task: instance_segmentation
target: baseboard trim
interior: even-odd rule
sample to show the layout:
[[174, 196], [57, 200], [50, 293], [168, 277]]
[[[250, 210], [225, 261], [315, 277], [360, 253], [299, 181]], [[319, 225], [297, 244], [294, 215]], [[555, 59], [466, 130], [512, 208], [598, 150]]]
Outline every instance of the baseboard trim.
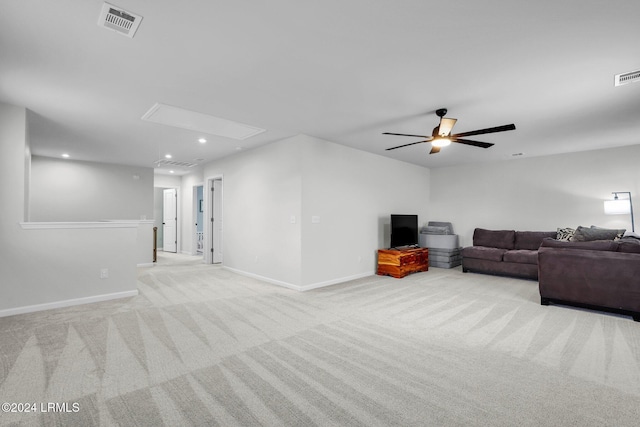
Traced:
[[241, 270], [226, 266], [223, 266], [222, 268], [243, 276], [252, 278], [283, 287], [294, 290], [298, 291], [302, 291], [301, 287], [287, 282], [277, 280], [263, 276]]
[[137, 267], [151, 267], [155, 266], [155, 264], [154, 262], [151, 262], [147, 263], [141, 263], [137, 264]]
[[88, 297], [59, 301], [48, 303], [26, 306], [2, 310], [0, 310], [0, 317], [4, 317], [35, 312], [67, 307], [105, 301], [123, 298], [138, 296], [138, 289], [134, 290], [109, 294], [105, 294]]
[[374, 276], [374, 273], [367, 272], [365, 273], [360, 273], [355, 275], [343, 277], [342, 278], [334, 279], [328, 281], [320, 282], [299, 287], [302, 292], [306, 291], [321, 288], [338, 284], [358, 279], [366, 277]]
[[309, 285], [301, 286], [263, 276], [229, 267], [223, 266], [224, 270], [225, 269], [243, 276], [249, 277], [286, 288], [302, 292], [329, 286], [375, 275], [372, 273], [360, 273], [355, 275], [334, 279], [327, 281], [314, 283]]

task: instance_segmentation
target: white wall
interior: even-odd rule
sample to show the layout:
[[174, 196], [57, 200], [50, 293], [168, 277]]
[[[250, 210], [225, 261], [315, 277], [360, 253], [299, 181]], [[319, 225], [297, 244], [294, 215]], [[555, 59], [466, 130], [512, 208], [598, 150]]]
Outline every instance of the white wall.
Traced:
[[[2, 167], [0, 167], [0, 208], [2, 212], [2, 221], [0, 221], [0, 229], [3, 233], [1, 241], [6, 242], [4, 233], [16, 230], [19, 222], [25, 220], [25, 210], [27, 205], [26, 196], [26, 185], [30, 160], [27, 154], [29, 150], [26, 128], [26, 109], [0, 103], [0, 160]], [[1, 263], [4, 257], [0, 257]]]
[[[205, 178], [223, 176], [224, 256], [225, 267], [279, 284], [302, 290], [374, 274], [377, 249], [388, 246], [389, 218], [390, 213], [414, 213], [419, 215], [421, 223], [427, 221], [430, 170], [303, 135], [294, 137], [214, 162], [205, 167]], [[312, 223], [312, 216], [319, 216], [320, 223]]]
[[[0, 224], [0, 276], [0, 316], [84, 302], [95, 301], [137, 294], [135, 253], [136, 249], [137, 228], [129, 224], [110, 224], [90, 225], [80, 228], [61, 228], [25, 229], [25, 200], [27, 177], [29, 171], [26, 109], [0, 103], [0, 191], [0, 204], [2, 211], [2, 220]], [[100, 280], [99, 275], [101, 268], [109, 268], [109, 278]]]
[[153, 219], [153, 193], [154, 177], [152, 168], [137, 167], [33, 156], [31, 174], [30, 221], [81, 221]]
[[215, 161], [205, 166], [204, 175], [205, 180], [223, 176], [223, 217], [224, 221], [223, 244], [224, 263], [225, 267], [239, 272], [268, 280], [285, 286], [290, 285], [299, 286], [301, 279], [301, 241], [300, 222], [290, 223], [290, 216], [300, 217], [301, 209], [301, 175], [298, 148], [294, 137]]
[[551, 231], [559, 227], [597, 226], [631, 229], [630, 215], [605, 216], [603, 209], [603, 201], [612, 198], [611, 191], [630, 191], [639, 202], [640, 178], [640, 145], [610, 149], [480, 164], [449, 167], [431, 170], [431, 199], [430, 208], [434, 220], [451, 221], [454, 226], [454, 231], [460, 235], [462, 246], [472, 245], [473, 228], [530, 230]]
[[154, 187], [159, 188], [180, 188], [182, 181], [182, 177], [180, 176], [161, 174], [154, 174]]
[[[302, 135], [296, 141], [302, 151], [302, 288], [309, 288], [373, 274], [376, 268], [377, 249], [389, 247], [389, 232], [390, 214], [418, 214], [420, 224], [428, 222], [429, 198], [429, 169]], [[316, 217], [321, 222], [312, 222], [312, 217]]]
[[161, 250], [163, 247], [163, 213], [164, 211], [163, 206], [164, 202], [163, 195], [163, 188], [154, 187], [154, 216], [153, 214], [154, 221], [154, 227], [157, 227], [157, 248]]
[[138, 231], [135, 259], [138, 265], [150, 265], [153, 260], [153, 224], [148, 222], [153, 219], [153, 184], [154, 180], [152, 168], [137, 167], [36, 156], [32, 156], [31, 165], [29, 220], [33, 222], [78, 222], [114, 220], [119, 221], [137, 221]]

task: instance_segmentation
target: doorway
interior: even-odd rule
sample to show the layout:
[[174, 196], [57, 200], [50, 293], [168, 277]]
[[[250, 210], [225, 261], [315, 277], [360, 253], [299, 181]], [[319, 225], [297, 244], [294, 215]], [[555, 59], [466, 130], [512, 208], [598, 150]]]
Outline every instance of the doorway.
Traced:
[[162, 223], [163, 235], [163, 251], [177, 253], [177, 189], [163, 189], [163, 219]]
[[195, 255], [204, 256], [204, 207], [204, 189], [203, 185], [193, 186], [193, 195], [194, 205], [193, 209], [194, 215], [194, 232], [193, 249], [192, 251]]

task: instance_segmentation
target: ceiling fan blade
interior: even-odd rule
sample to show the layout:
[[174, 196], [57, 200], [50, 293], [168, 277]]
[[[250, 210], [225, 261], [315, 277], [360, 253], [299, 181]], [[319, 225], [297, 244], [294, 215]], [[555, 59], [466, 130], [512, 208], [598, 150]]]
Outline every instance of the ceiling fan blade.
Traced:
[[391, 133], [385, 132], [384, 135], [390, 135], [405, 136], [421, 138], [429, 138], [429, 136], [419, 135], [404, 134], [396, 133]]
[[429, 154], [435, 154], [440, 152], [440, 147], [432, 146], [431, 150]]
[[441, 118], [439, 127], [438, 134], [442, 136], [446, 136], [450, 135], [451, 132], [453, 127], [457, 121], [457, 119], [449, 118], [443, 118], [445, 117]]
[[386, 149], [386, 151], [394, 150], [395, 149], [409, 146], [422, 143], [431, 142], [428, 140], [424, 140], [426, 141], [420, 141], [412, 143], [406, 144], [399, 146], [394, 147]]
[[451, 141], [455, 143], [459, 143], [478, 147], [483, 148], [488, 148], [494, 145], [493, 143], [489, 143], [471, 140], [465, 139], [456, 138], [452, 138]]
[[461, 137], [477, 135], [491, 133], [501, 132], [506, 131], [515, 130], [516, 128], [514, 124], [506, 125], [495, 127], [472, 131], [457, 134], [451, 136], [453, 137]]

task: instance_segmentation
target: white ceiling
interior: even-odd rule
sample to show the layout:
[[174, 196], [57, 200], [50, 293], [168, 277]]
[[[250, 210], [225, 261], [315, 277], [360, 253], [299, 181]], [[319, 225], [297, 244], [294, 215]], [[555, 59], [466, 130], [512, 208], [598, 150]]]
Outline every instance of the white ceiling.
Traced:
[[[156, 160], [171, 152], [175, 161], [202, 163], [301, 133], [428, 167], [513, 158], [513, 153], [535, 156], [640, 143], [640, 82], [614, 88], [614, 74], [640, 69], [640, 2], [628, 0], [485, 0], [481, 1], [373, 0], [279, 0], [263, 1], [229, 0], [114, 0], [110, 3], [144, 17], [134, 39], [97, 26], [102, 0], [3, 0], [0, 15], [0, 101], [26, 107], [32, 112], [30, 134], [33, 154], [57, 157], [66, 152], [76, 159], [152, 167]], [[207, 144], [198, 144], [199, 133], [140, 120], [156, 102], [228, 119], [268, 130], [243, 141], [207, 135]], [[459, 119], [453, 133], [515, 123], [518, 130], [471, 138], [497, 144], [489, 150], [455, 144], [432, 156], [426, 143], [388, 152], [384, 149], [420, 139], [381, 135], [390, 132], [429, 135], [438, 122], [435, 109], [448, 107], [448, 117]]]

